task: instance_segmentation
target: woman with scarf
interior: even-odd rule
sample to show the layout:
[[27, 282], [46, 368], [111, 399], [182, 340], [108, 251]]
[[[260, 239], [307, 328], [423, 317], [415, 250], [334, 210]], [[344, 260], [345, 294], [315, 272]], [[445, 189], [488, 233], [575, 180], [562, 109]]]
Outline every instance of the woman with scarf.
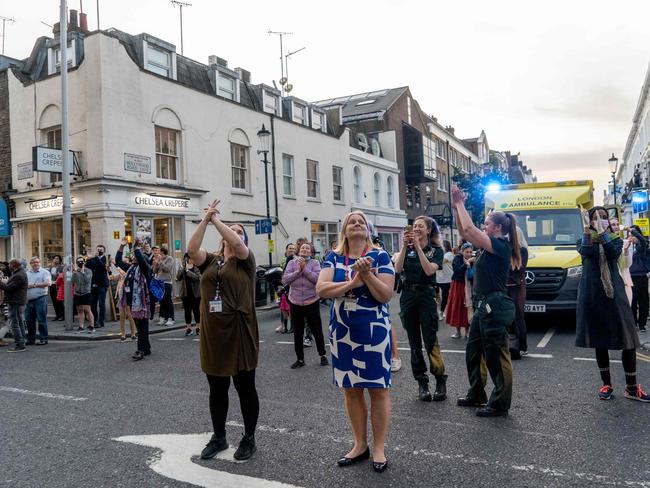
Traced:
[[644, 402], [650, 402], [650, 396], [643, 391], [636, 378], [636, 349], [640, 344], [631, 307], [626, 296], [623, 281], [619, 272], [618, 263], [623, 247], [623, 242], [619, 235], [613, 232], [609, 222], [607, 210], [602, 207], [595, 207], [589, 210], [585, 230], [578, 249], [582, 257], [583, 270], [578, 291], [576, 336], [576, 347], [594, 348], [603, 385], [600, 389], [598, 395], [601, 400], [610, 400], [613, 396], [613, 389], [609, 367], [609, 350], [622, 350], [622, 360], [626, 383], [623, 395], [627, 398]]
[[[630, 273], [630, 268], [633, 263], [633, 259], [634, 245], [632, 233], [628, 233], [628, 238], [624, 240], [624, 243], [622, 253], [618, 260], [619, 272], [624, 282], [626, 295], [631, 305], [633, 302], [633, 282]], [[617, 218], [610, 219], [610, 225], [613, 232], [618, 233], [621, 231], [621, 227]]]
[[151, 354], [151, 347], [149, 339], [149, 324], [150, 302], [149, 285], [151, 281], [151, 268], [148, 261], [142, 252], [140, 239], [136, 239], [133, 245], [131, 264], [126, 263], [122, 260], [124, 247], [128, 245], [126, 237], [121, 242], [115, 257], [116, 265], [126, 272], [123, 285], [122, 296], [119, 303], [119, 308], [124, 309], [128, 307], [135, 322], [137, 331], [137, 349], [132, 357], [134, 361], [139, 361]]
[[[248, 247], [248, 237], [242, 224], [225, 224], [218, 217], [218, 199], [208, 206], [205, 216], [197, 227], [188, 244], [188, 254], [201, 273], [201, 306], [200, 363], [209, 385], [209, 406], [214, 434], [201, 453], [201, 459], [211, 459], [219, 452], [228, 448], [225, 429], [229, 403], [228, 391], [232, 379], [240, 401], [244, 426], [244, 434], [233, 457], [240, 461], [247, 460], [256, 452], [255, 431], [259, 413], [259, 402], [255, 381], [259, 350], [259, 335], [255, 304], [255, 257]], [[208, 252], [201, 247], [207, 228], [211, 223], [222, 237], [220, 249], [217, 253]]]

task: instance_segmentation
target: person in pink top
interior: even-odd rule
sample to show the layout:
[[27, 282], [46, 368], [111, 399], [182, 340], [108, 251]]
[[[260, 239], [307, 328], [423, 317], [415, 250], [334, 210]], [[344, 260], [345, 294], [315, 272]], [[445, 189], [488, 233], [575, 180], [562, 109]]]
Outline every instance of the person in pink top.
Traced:
[[329, 364], [326, 354], [322, 329], [322, 324], [320, 312], [319, 297], [315, 290], [321, 268], [318, 260], [312, 258], [313, 248], [311, 243], [307, 242], [302, 244], [298, 250], [298, 256], [291, 260], [288, 264], [283, 275], [282, 281], [283, 285], [290, 285], [289, 300], [291, 311], [291, 320], [294, 336], [294, 344], [297, 360], [291, 366], [292, 370], [305, 366], [304, 360], [303, 339], [305, 320], [314, 338], [320, 358], [321, 367]]

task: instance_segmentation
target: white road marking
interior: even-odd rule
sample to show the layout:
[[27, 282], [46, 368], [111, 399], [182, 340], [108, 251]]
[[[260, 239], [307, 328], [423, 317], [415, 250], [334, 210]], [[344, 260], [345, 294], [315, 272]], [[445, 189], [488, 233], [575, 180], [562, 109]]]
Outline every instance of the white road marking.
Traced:
[[537, 345], [536, 347], [539, 348], [544, 348], [549, 342], [556, 331], [556, 327], [551, 327], [546, 333]]
[[[590, 358], [574, 357], [573, 359], [577, 361], [587, 361], [594, 362], [597, 360], [594, 358]], [[610, 363], [622, 363], [622, 361], [620, 360], [616, 360], [610, 359]]]
[[539, 358], [544, 359], [551, 359], [553, 358], [553, 354], [552, 354], [530, 353], [523, 357]]
[[[113, 440], [156, 448], [161, 451], [159, 455], [148, 460], [151, 469], [166, 477], [203, 487], [222, 488], [235, 486], [243, 488], [296, 488], [294, 485], [220, 471], [196, 464], [192, 460], [201, 450], [210, 437], [211, 433], [182, 435], [178, 434], [125, 436]], [[575, 480], [586, 481], [596, 485], [608, 485], [650, 488], [650, 481], [625, 480], [604, 475], [529, 464], [512, 464], [507, 461], [485, 459], [463, 453], [458, 453], [418, 449], [402, 445], [389, 446], [389, 451], [401, 453], [405, 456], [424, 457], [453, 462], [454, 467], [460, 463], [478, 465], [516, 472], [528, 472], [542, 477], [549, 477], [556, 480], [561, 484], [568, 484]], [[259, 425], [257, 430], [274, 434], [286, 435], [296, 438], [315, 438], [339, 444], [351, 445], [349, 437], [336, 437], [319, 432], [303, 432], [288, 428], [282, 428]], [[231, 457], [232, 449], [217, 454], [218, 459], [235, 462]], [[230, 421], [227, 426], [244, 427], [241, 423]], [[542, 479], [539, 484], [544, 484]]]
[[[183, 435], [179, 434], [122, 436], [113, 440], [160, 449], [160, 454], [148, 460], [149, 467], [156, 472], [165, 477], [207, 488], [230, 488], [234, 487], [243, 488], [299, 488], [294, 485], [248, 476], [235, 474], [202, 466], [193, 462], [192, 457], [198, 455], [211, 437], [211, 433]], [[218, 454], [217, 459], [236, 462], [232, 457], [234, 449], [230, 448]]]
[[77, 397], [66, 395], [55, 394], [46, 392], [38, 392], [27, 390], [4, 386], [0, 386], [0, 391], [4, 391], [42, 397], [46, 398], [66, 400], [73, 401], [84, 401], [88, 400], [87, 398]]
[[293, 341], [290, 342], [286, 341], [277, 341], [276, 344], [295, 345]]
[[161, 341], [183, 341], [186, 339], [184, 338], [162, 338], [157, 340]]

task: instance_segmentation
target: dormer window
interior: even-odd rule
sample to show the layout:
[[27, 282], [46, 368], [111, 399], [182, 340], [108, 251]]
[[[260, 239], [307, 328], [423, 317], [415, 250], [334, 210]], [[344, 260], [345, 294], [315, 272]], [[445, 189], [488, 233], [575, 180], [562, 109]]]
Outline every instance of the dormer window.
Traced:
[[239, 98], [238, 93], [238, 81], [235, 77], [229, 76], [222, 72], [218, 72], [217, 95], [237, 102]]
[[[60, 72], [61, 68], [61, 51], [60, 46], [56, 46], [58, 47], [53, 47], [48, 50], [48, 74], [51, 75]], [[67, 53], [66, 51], [68, 69], [76, 66], [76, 53], [75, 44], [74, 40], [68, 43]]]
[[143, 41], [144, 47], [144, 63], [145, 69], [152, 72], [169, 78], [176, 79], [175, 60], [175, 52], [171, 51], [147, 41]]
[[307, 110], [306, 106], [296, 102], [292, 102], [292, 120], [297, 123], [304, 125], [307, 125]]
[[264, 89], [263, 94], [263, 98], [264, 112], [273, 114], [277, 116], [281, 116], [280, 106], [281, 107], [279, 94], [278, 96]]
[[311, 117], [312, 124], [312, 128], [318, 130], [320, 130], [324, 132], [326, 131], [326, 127], [325, 116], [323, 113], [315, 111], [312, 108], [312, 119]]

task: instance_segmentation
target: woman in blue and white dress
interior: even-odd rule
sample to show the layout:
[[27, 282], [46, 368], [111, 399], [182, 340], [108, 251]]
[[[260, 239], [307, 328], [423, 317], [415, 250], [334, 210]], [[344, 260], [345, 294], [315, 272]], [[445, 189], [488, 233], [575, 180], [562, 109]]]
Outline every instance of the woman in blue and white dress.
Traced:
[[394, 271], [389, 255], [373, 244], [367, 220], [363, 213], [358, 211], [347, 214], [342, 223], [338, 247], [329, 254], [323, 263], [316, 290], [321, 298], [333, 298], [330, 316], [329, 338], [331, 347], [334, 384], [343, 389], [345, 405], [354, 438], [354, 446], [337, 464], [342, 467], [370, 458], [367, 430], [367, 407], [363, 390], [368, 389], [370, 399], [373, 436], [373, 470], [383, 472], [387, 466], [384, 445], [390, 421], [391, 405], [389, 390], [391, 383], [391, 326], [388, 305], [393, 293]]

